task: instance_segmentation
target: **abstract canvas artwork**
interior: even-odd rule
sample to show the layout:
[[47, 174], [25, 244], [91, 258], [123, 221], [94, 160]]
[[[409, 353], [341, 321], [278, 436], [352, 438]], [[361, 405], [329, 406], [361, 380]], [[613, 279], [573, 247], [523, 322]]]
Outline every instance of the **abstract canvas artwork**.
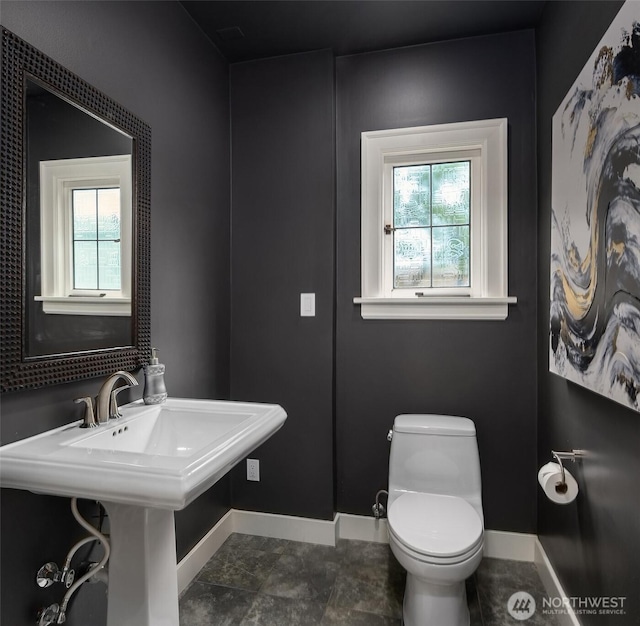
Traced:
[[640, 411], [640, 2], [628, 0], [623, 6], [576, 80], [553, 117], [550, 318], [550, 371]]

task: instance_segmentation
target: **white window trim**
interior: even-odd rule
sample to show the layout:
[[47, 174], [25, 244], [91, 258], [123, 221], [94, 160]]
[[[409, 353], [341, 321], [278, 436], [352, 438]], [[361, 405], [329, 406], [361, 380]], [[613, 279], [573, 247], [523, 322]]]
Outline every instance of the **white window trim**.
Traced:
[[[508, 314], [508, 305], [517, 303], [517, 298], [508, 296], [507, 159], [507, 118], [399, 129], [362, 132], [362, 231], [362, 295], [353, 299], [360, 306], [363, 319], [446, 319], [505, 320]], [[444, 295], [441, 289], [422, 296], [412, 295], [405, 289], [391, 294], [388, 283], [385, 279], [386, 265], [384, 255], [385, 196], [384, 173], [389, 163], [398, 163], [411, 159], [449, 152], [453, 155], [462, 151], [479, 151], [481, 160], [480, 177], [481, 209], [475, 219], [481, 222], [473, 225], [472, 244], [472, 270], [475, 274], [471, 288], [462, 295]]]
[[[131, 316], [132, 250], [132, 162], [130, 154], [109, 156], [45, 161], [40, 162], [41, 257], [41, 294], [33, 298], [43, 303], [43, 311], [48, 314], [81, 315]], [[103, 296], [73, 290], [70, 281], [72, 263], [70, 241], [71, 218], [65, 196], [73, 188], [81, 185], [102, 187], [111, 185], [121, 187], [121, 265], [122, 277], [121, 290], [114, 292], [105, 291]]]

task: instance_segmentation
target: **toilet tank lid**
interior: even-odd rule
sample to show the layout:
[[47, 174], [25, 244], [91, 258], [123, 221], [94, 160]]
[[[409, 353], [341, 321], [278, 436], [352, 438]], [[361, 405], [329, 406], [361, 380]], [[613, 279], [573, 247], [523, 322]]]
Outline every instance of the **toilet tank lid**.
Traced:
[[476, 432], [474, 422], [468, 418], [444, 415], [424, 414], [403, 414], [396, 417], [394, 421], [394, 432], [436, 435], [461, 436], [475, 436]]

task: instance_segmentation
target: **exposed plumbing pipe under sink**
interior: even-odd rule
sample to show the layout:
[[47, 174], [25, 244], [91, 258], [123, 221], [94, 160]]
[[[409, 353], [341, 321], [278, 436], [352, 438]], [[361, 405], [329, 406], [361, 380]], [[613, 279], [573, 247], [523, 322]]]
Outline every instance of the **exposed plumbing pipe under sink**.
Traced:
[[[38, 626], [49, 626], [53, 624], [63, 624], [66, 620], [66, 612], [69, 601], [73, 595], [83, 583], [94, 577], [98, 578], [106, 582], [104, 575], [104, 568], [108, 561], [111, 552], [109, 543], [105, 536], [90, 524], [80, 515], [77, 505], [77, 498], [71, 498], [71, 512], [78, 523], [92, 535], [79, 541], [69, 550], [62, 570], [49, 577], [40, 577], [41, 572], [48, 566], [52, 566], [47, 571], [51, 573], [57, 570], [54, 563], [43, 566], [38, 574], [38, 584], [42, 587], [48, 586], [55, 581], [66, 581], [68, 589], [60, 605], [54, 603], [42, 611], [39, 616]], [[104, 552], [102, 559], [92, 567], [82, 576], [73, 582], [73, 572], [70, 568], [72, 558], [80, 547], [94, 541], [100, 541]]]

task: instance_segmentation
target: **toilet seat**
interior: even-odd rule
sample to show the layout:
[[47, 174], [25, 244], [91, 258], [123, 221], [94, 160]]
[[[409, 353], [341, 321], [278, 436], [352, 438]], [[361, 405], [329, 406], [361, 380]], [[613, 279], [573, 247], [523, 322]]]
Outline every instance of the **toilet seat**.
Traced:
[[435, 494], [407, 492], [396, 499], [390, 507], [388, 517], [389, 531], [402, 549], [419, 560], [435, 563], [448, 564], [458, 563], [467, 559], [482, 549], [483, 539], [483, 523], [477, 511], [464, 498]]

